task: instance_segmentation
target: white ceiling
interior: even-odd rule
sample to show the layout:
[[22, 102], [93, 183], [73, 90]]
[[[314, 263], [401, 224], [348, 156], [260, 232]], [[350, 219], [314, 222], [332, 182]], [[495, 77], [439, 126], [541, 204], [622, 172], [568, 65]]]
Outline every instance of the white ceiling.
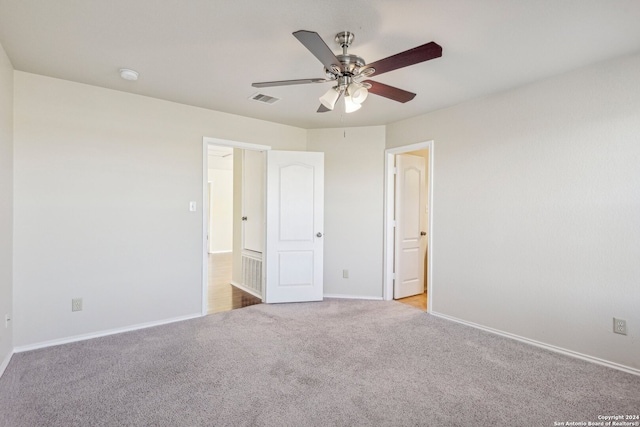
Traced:
[[[595, 62], [640, 51], [640, 0], [409, 0], [233, 0], [0, 0], [0, 40], [15, 69], [305, 128], [380, 125], [390, 123], [538, 80]], [[345, 30], [355, 32], [355, 40], [349, 51], [371, 62], [434, 40], [443, 47], [443, 57], [385, 74], [372, 79], [416, 93], [416, 98], [404, 105], [372, 94], [359, 111], [346, 115], [341, 108], [324, 114], [316, 113], [319, 97], [330, 87], [327, 83], [257, 89], [251, 87], [251, 82], [324, 77], [322, 64], [290, 33], [303, 29], [317, 32], [336, 53], [341, 51], [333, 40], [336, 33]], [[129, 67], [141, 73], [138, 82], [122, 81], [117, 70]], [[282, 99], [271, 106], [247, 99], [257, 92]]]

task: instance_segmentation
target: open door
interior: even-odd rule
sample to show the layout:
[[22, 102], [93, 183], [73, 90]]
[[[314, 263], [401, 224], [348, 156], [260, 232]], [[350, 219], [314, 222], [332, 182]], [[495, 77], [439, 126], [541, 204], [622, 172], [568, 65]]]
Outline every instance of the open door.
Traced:
[[426, 222], [425, 173], [425, 159], [422, 157], [404, 154], [396, 155], [396, 164], [395, 219], [396, 223], [395, 236], [395, 264], [394, 299], [404, 298], [410, 296], [424, 293], [424, 262], [423, 255], [426, 243]]
[[267, 151], [266, 231], [265, 303], [319, 301], [323, 300], [323, 235], [324, 191], [324, 153], [280, 151]]

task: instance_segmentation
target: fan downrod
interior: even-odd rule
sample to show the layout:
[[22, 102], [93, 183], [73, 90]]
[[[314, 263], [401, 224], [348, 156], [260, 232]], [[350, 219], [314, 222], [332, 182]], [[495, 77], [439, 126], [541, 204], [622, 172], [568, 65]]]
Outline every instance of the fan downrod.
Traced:
[[342, 70], [338, 75], [349, 76], [356, 74], [358, 72], [359, 68], [365, 65], [364, 59], [356, 55], [348, 54], [347, 50], [352, 43], [355, 37], [354, 33], [347, 31], [339, 32], [335, 37], [335, 41], [343, 48], [343, 53], [335, 57], [340, 61]]

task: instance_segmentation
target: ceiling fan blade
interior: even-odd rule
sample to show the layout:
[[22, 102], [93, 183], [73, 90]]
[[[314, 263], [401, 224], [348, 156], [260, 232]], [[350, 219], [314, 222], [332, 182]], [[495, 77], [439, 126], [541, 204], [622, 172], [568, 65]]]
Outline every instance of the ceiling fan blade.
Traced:
[[299, 84], [318, 83], [322, 83], [334, 81], [332, 80], [324, 79], [320, 78], [313, 78], [311, 79], [305, 79], [289, 80], [279, 81], [261, 82], [253, 83], [252, 86], [257, 88], [278, 86], [295, 85]]
[[443, 56], [442, 55], [442, 47], [433, 41], [414, 48], [391, 56], [366, 65], [362, 68], [367, 68], [371, 67], [375, 69], [375, 75], [377, 75], [412, 65]]
[[370, 80], [367, 80], [362, 83], [367, 83], [371, 84], [371, 88], [368, 89], [369, 92], [398, 102], [405, 103], [413, 99], [417, 94], [410, 92], [391, 86]]
[[303, 30], [300, 30], [293, 33], [293, 34], [316, 58], [324, 65], [327, 70], [332, 70], [333, 66], [338, 67], [340, 66], [340, 62], [330, 48], [326, 44], [319, 35], [315, 32]]

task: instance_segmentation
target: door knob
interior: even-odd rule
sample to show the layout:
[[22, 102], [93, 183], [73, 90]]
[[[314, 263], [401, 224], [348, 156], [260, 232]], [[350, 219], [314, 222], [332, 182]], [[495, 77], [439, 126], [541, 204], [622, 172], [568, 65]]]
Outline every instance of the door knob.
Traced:
[[422, 236], [426, 236], [427, 233], [425, 231], [421, 231], [420, 235]]
[[318, 237], [322, 237], [324, 235], [320, 232], [319, 232], [315, 235]]
[[245, 216], [244, 215], [241, 219], [243, 220], [241, 221], [247, 221], [247, 217]]

